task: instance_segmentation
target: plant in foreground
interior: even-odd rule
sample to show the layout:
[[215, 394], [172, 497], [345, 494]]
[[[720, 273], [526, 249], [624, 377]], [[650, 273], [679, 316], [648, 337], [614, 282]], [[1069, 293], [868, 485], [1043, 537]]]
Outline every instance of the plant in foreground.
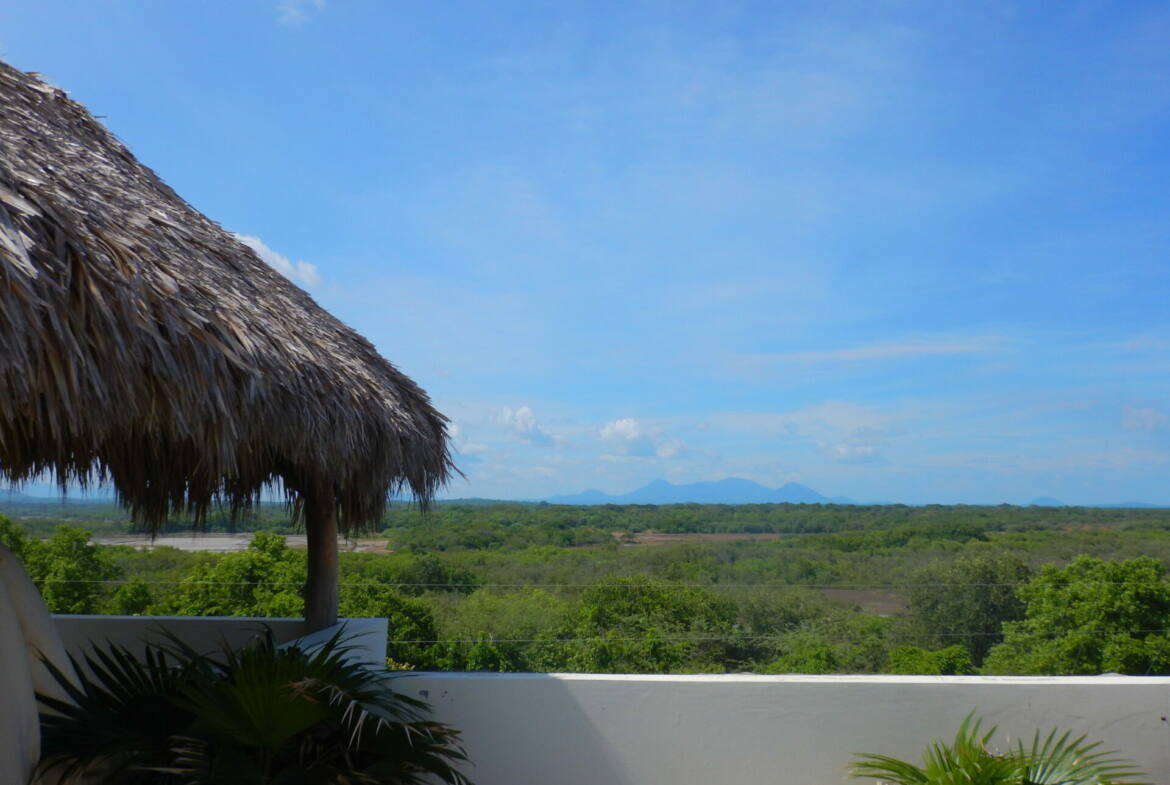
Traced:
[[425, 719], [427, 704], [391, 690], [392, 675], [347, 660], [348, 649], [337, 634], [319, 648], [277, 647], [269, 630], [256, 645], [239, 651], [224, 650], [217, 656], [202, 655], [173, 638], [169, 646], [148, 646], [140, 659], [121, 646], [96, 647], [77, 664], [77, 682], [48, 665], [73, 702], [42, 696], [42, 772], [66, 778], [85, 771], [88, 782], [112, 785], [407, 785], [438, 781], [455, 785], [471, 785], [455, 766], [467, 762], [454, 728]]
[[1086, 735], [1071, 739], [1069, 731], [1059, 736], [1055, 729], [1042, 738], [1037, 730], [1028, 748], [1021, 741], [1005, 752], [997, 752], [989, 746], [996, 727], [981, 734], [981, 721], [968, 714], [950, 746], [938, 740], [931, 742], [924, 754], [922, 766], [884, 755], [861, 753], [851, 767], [852, 776], [870, 778], [894, 785], [1110, 785], [1142, 776], [1127, 760], [1116, 757], [1113, 751], [1098, 751], [1101, 742], [1086, 743]]

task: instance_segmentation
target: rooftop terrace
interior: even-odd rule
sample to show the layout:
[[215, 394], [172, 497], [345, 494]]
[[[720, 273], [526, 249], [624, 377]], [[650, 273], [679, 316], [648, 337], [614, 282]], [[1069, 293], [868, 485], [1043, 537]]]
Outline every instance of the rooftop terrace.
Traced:
[[[461, 729], [477, 785], [711, 785], [715, 783], [775, 783], [779, 785], [822, 785], [849, 780], [846, 765], [857, 752], [880, 752], [916, 761], [929, 739], [950, 736], [972, 710], [999, 727], [1002, 744], [1056, 727], [1091, 736], [1133, 760], [1155, 782], [1170, 782], [1170, 678], [1104, 675], [1092, 677], [759, 676], [755, 675], [674, 676], [553, 674], [422, 673], [403, 677], [398, 689], [431, 702], [437, 719]], [[58, 617], [57, 622], [67, 646], [76, 647], [87, 637], [132, 643], [160, 621], [146, 617]], [[210, 646], [256, 626], [256, 619], [180, 618], [186, 639]], [[364, 656], [376, 662], [385, 640], [380, 620], [361, 620], [376, 627]], [[297, 635], [301, 620], [267, 620], [284, 636]]]

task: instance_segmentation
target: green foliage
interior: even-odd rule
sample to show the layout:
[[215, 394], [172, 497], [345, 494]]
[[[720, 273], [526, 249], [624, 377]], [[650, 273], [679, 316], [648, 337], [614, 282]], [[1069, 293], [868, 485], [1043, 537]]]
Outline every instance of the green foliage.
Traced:
[[883, 671], [891, 644], [894, 620], [836, 609], [826, 615], [810, 619], [779, 640], [780, 655], [764, 667], [764, 672], [772, 674], [793, 673], [878, 673]]
[[[738, 663], [730, 664], [739, 670], [757, 669], [767, 663], [773, 663], [790, 649], [784, 646], [784, 642], [790, 639], [790, 634], [838, 609], [818, 592], [798, 587], [775, 589], [753, 587], [728, 595], [737, 601], [736, 629], [744, 634], [739, 642]], [[837, 667], [835, 659], [810, 657], [800, 655], [786, 665], [784, 672], [818, 673], [835, 671]]]
[[1141, 775], [1124, 759], [1114, 757], [1115, 753], [1097, 751], [1100, 743], [1087, 743], [1085, 735], [1072, 740], [1067, 732], [1058, 737], [1055, 729], [1042, 739], [1037, 731], [1030, 746], [1026, 749], [1021, 741], [1016, 748], [997, 753], [990, 745], [996, 729], [981, 733], [981, 720], [972, 721], [974, 715], [968, 715], [961, 725], [952, 743], [948, 745], [938, 740], [931, 742], [924, 753], [922, 766], [885, 755], [862, 753], [852, 765], [851, 775], [861, 778], [872, 778], [891, 785], [1105, 785]]
[[185, 683], [183, 670], [169, 661], [162, 649], [146, 648], [140, 661], [124, 648], [111, 646], [105, 649], [96, 648], [83, 658], [84, 669], [74, 660], [74, 673], [66, 676], [49, 661], [44, 662], [70, 699], [66, 701], [40, 695], [42, 743], [39, 771], [50, 773], [42, 779], [48, 782], [73, 782], [77, 772], [89, 772], [87, 777], [77, 777], [77, 781], [97, 780], [98, 785], [154, 785], [175, 782], [149, 769], [163, 767], [170, 762], [170, 736], [185, 730], [192, 718], [176, 704]]
[[[572, 506], [516, 503], [437, 502], [427, 514], [412, 504], [391, 504], [381, 524], [396, 548], [423, 551], [524, 547], [537, 543], [566, 547], [603, 544], [611, 535], [649, 531], [679, 533], [703, 532], [809, 534], [854, 531], [881, 531], [910, 526], [920, 533], [902, 540], [941, 538], [963, 541], [983, 536], [980, 532], [1097, 531], [1104, 529], [1159, 532], [1170, 528], [1170, 509], [1115, 509], [1074, 507], [946, 506], [795, 504], [725, 505], [708, 504]], [[62, 502], [0, 502], [0, 509], [39, 537], [50, 534], [59, 521], [100, 533], [125, 533], [134, 530], [126, 511], [114, 503]], [[233, 521], [229, 510], [210, 511], [204, 524], [208, 531], [270, 531], [290, 534], [295, 528], [287, 504], [263, 502]], [[167, 524], [163, 532], [190, 531], [191, 519], [177, 514]]]
[[935, 563], [915, 573], [913, 580], [916, 585], [908, 593], [910, 609], [922, 633], [922, 644], [935, 647], [964, 646], [975, 664], [980, 664], [992, 646], [1000, 641], [1002, 622], [1020, 619], [1024, 614], [1024, 604], [1017, 595], [1016, 587], [1030, 578], [1030, 571], [1026, 564], [1016, 556], [999, 551], [976, 551], [949, 562]]
[[[67, 526], [59, 526], [53, 536], [45, 542], [31, 538], [14, 542], [20, 547], [13, 549], [21, 558], [29, 575], [37, 585], [51, 613], [92, 614], [103, 610], [103, 598], [106, 593], [105, 582], [119, 578], [123, 572], [115, 565], [110, 550], [89, 543], [90, 532]], [[10, 536], [9, 541], [17, 540]]]
[[[552, 505], [441, 503], [429, 515], [395, 504], [384, 521], [394, 553], [342, 552], [339, 565], [342, 615], [389, 617], [391, 667], [424, 669], [821, 672], [964, 672], [962, 660], [942, 655], [964, 645], [975, 663], [1002, 634], [1001, 623], [1022, 623], [1024, 602], [1007, 584], [1024, 582], [1040, 564], [1065, 565], [1083, 552], [1115, 561], [1144, 554], [1170, 564], [1170, 511], [952, 506], [708, 505], [565, 507]], [[97, 559], [76, 558], [83, 544], [58, 538], [56, 565], [30, 555], [48, 553], [53, 513], [104, 526], [117, 510], [107, 505], [41, 505], [15, 523], [0, 522], [0, 542], [8, 542], [42, 577], [82, 575], [57, 591], [42, 581], [53, 607], [133, 614], [301, 615], [304, 555], [270, 532], [292, 525], [283, 506], [263, 505], [241, 525], [263, 530], [244, 554], [185, 552], [162, 543], [141, 552], [122, 546], [90, 547]], [[1114, 639], [1108, 655], [1080, 668], [1159, 672], [1158, 639]], [[1068, 658], [1044, 658], [1018, 635], [989, 667], [1012, 672], [1052, 672], [1068, 668]], [[1170, 626], [1153, 617], [1145, 630]], [[601, 591], [634, 580], [635, 588]], [[644, 594], [642, 602], [613, 594]], [[688, 610], [672, 617], [672, 602]]]
[[949, 542], [961, 544], [973, 541], [987, 541], [985, 527], [977, 523], [957, 521], [905, 524], [882, 529], [841, 532], [820, 536], [819, 541], [832, 549], [850, 552], [866, 551], [870, 552], [894, 549], [914, 549], [919, 550], [940, 542]]
[[401, 595], [392, 589], [368, 585], [342, 587], [339, 599], [339, 614], [346, 618], [388, 618], [387, 658], [395, 669], [427, 669], [433, 665], [438, 637], [433, 613], [428, 605], [414, 598]]
[[[444, 609], [443, 637], [450, 640], [436, 664], [440, 669], [460, 670], [527, 671], [543, 669], [560, 670], [567, 669], [549, 656], [548, 647], [541, 642], [555, 637], [558, 629], [565, 625], [573, 607], [571, 603], [540, 588], [503, 591], [483, 589]], [[456, 643], [470, 639], [471, 644]]]
[[[213, 561], [198, 563], [174, 589], [149, 606], [149, 612], [178, 615], [284, 616], [300, 616], [303, 611], [302, 589], [306, 573], [305, 554], [288, 547], [282, 535], [258, 531], [246, 551], [221, 555]], [[368, 570], [345, 579], [355, 585], [343, 585], [339, 594], [339, 614], [344, 617], [380, 617], [389, 619], [388, 656], [397, 668], [429, 667], [435, 660], [434, 643], [401, 643], [397, 641], [436, 641], [437, 635], [433, 614], [429, 606], [398, 591], [394, 585], [403, 582], [404, 571], [391, 565], [387, 571]], [[406, 570], [416, 570], [415, 577], [471, 579], [463, 570], [448, 570], [425, 559], [410, 559]], [[147, 598], [141, 590], [128, 583], [123, 589], [130, 596], [115, 596], [115, 602], [131, 610]], [[378, 577], [389, 578], [381, 586]]]
[[119, 586], [114, 593], [109, 605], [111, 613], [125, 615], [144, 615], [154, 603], [154, 596], [149, 586], [140, 579], [133, 579]]
[[501, 505], [505, 510], [501, 516], [492, 515], [494, 511], [477, 508], [477, 515], [468, 519], [452, 510], [441, 524], [430, 518], [416, 518], [417, 514], [408, 516], [411, 525], [390, 527], [386, 531], [395, 550], [411, 553], [441, 552], [452, 550], [512, 550], [538, 545], [565, 547], [596, 546], [615, 542], [612, 534], [589, 525], [577, 525], [562, 519], [533, 518], [527, 511], [519, 515], [509, 514], [511, 506]]
[[728, 662], [734, 642], [735, 604], [709, 590], [678, 586], [640, 576], [612, 579], [602, 582], [584, 591], [569, 620], [555, 632], [543, 656], [545, 663], [564, 662], [573, 670], [592, 672], [663, 673], [711, 669], [703, 664]]
[[334, 783], [413, 785], [435, 781], [463, 785], [469, 780], [454, 767], [466, 761], [453, 728], [425, 719], [426, 704], [393, 691], [388, 674], [347, 660], [345, 646], [338, 636], [310, 651], [298, 647], [276, 648], [270, 633], [256, 646], [211, 657], [202, 655], [176, 641], [164, 648], [147, 647], [140, 661], [124, 648], [95, 649], [79, 670], [79, 685], [55, 670], [54, 674], [73, 702], [38, 696], [44, 706], [41, 772], [98, 772], [103, 785], [300, 785]]
[[1004, 624], [1004, 640], [989, 654], [983, 670], [990, 673], [1057, 674], [1095, 674], [1105, 672], [1136, 674], [1170, 674], [1170, 635], [1166, 630], [1170, 616], [1170, 589], [1162, 563], [1146, 557], [1111, 562], [1082, 555], [1066, 567], [1045, 566], [1035, 578], [1018, 591], [1027, 608], [1024, 620]]
[[23, 558], [23, 553], [28, 540], [28, 536], [24, 528], [15, 524], [7, 517], [0, 515], [0, 544], [12, 551], [19, 558]]
[[975, 673], [970, 653], [963, 645], [955, 645], [936, 651], [929, 651], [916, 646], [900, 645], [890, 650], [885, 672], [893, 674], [922, 675], [966, 675]]
[[1025, 748], [1021, 740], [1018, 744], [1014, 755], [1025, 762], [1025, 773], [1023, 781], [1026, 785], [1099, 785], [1103, 783], [1132, 782], [1133, 778], [1145, 776], [1143, 772], [1137, 771], [1127, 759], [1116, 757], [1116, 752], [1098, 750], [1102, 742], [1087, 742], [1086, 734], [1073, 739], [1068, 731], [1057, 737], [1058, 730], [1053, 729], [1042, 739], [1039, 731], [1035, 731], [1030, 746]]
[[[572, 506], [510, 503], [472, 504], [460, 502], [441, 502], [426, 515], [407, 505], [392, 505], [382, 521], [396, 548], [409, 543], [412, 548], [431, 550], [441, 542], [443, 549], [470, 547], [515, 548], [511, 531], [528, 530], [522, 540], [526, 545], [537, 541], [562, 546], [587, 544], [576, 539], [556, 541], [555, 532], [585, 533], [591, 541], [597, 533], [654, 532], [685, 533], [697, 532], [819, 534], [849, 531], [902, 531], [886, 536], [888, 548], [907, 544], [914, 539], [949, 539], [960, 543], [983, 538], [991, 531], [1065, 530], [1079, 528], [1098, 530], [1104, 526], [1132, 529], [1165, 529], [1170, 523], [1170, 511], [1153, 509], [1056, 508], [999, 506], [779, 504], [731, 505], [705, 504]], [[394, 539], [410, 531], [409, 540]]]
[[997, 754], [988, 747], [995, 728], [980, 734], [980, 720], [971, 725], [970, 716], [961, 724], [953, 742], [949, 745], [937, 740], [931, 742], [923, 756], [923, 767], [891, 757], [878, 754], [862, 753], [852, 765], [852, 774], [856, 777], [870, 777], [885, 783], [900, 785], [1017, 785], [1024, 785], [1024, 764], [1014, 756]]
[[171, 591], [150, 608], [151, 613], [170, 615], [249, 616], [295, 617], [303, 614], [302, 592], [306, 574], [306, 562], [304, 553], [288, 548], [282, 536], [266, 532], [257, 532], [246, 551], [224, 555], [216, 561], [200, 563]]
[[469, 594], [475, 590], [478, 580], [473, 571], [445, 562], [433, 554], [348, 554], [344, 581], [350, 584], [365, 584], [374, 583], [394, 589], [398, 593], [411, 596], [419, 596], [429, 592], [453, 592], [461, 594]]
[[802, 636], [795, 639], [786, 646], [786, 652], [764, 667], [764, 673], [775, 675], [795, 673], [806, 674], [829, 674], [841, 670], [841, 661], [837, 658], [833, 645], [822, 639], [810, 636]]

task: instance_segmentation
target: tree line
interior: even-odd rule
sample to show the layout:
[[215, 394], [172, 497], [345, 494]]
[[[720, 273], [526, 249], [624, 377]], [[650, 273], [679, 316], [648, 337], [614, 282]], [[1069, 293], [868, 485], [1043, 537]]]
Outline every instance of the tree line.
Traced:
[[[1170, 542], [1163, 511], [1086, 511], [1082, 519], [1065, 510], [1045, 519], [1033, 508], [907, 508], [903, 516], [885, 508], [834, 529], [745, 541], [701, 539], [663, 546], [631, 547], [615, 510], [510, 505], [453, 509], [447, 518], [413, 519], [415, 510], [391, 510], [403, 519], [382, 532], [391, 552], [341, 554], [341, 614], [348, 616], [384, 616], [392, 620], [388, 649], [392, 666], [400, 668], [517, 671], [838, 673], [1170, 673], [1170, 588], [1165, 575]], [[161, 546], [148, 551], [92, 544], [86, 531], [65, 525], [46, 538], [43, 523], [30, 527], [0, 518], [0, 540], [20, 556], [54, 612], [190, 615], [298, 616], [303, 606], [304, 555], [275, 532], [260, 530], [243, 553], [194, 553]], [[758, 515], [793, 522], [797, 511], [762, 509]], [[879, 615], [866, 603], [877, 597], [900, 607]], [[752, 511], [724, 510], [723, 525]], [[648, 520], [669, 507], [628, 513]], [[813, 515], [842, 515], [840, 510], [812, 510]]]

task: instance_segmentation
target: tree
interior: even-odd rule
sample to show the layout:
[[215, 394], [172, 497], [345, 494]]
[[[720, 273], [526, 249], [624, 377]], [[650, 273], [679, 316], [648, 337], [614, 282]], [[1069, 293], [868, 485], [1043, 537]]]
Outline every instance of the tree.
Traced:
[[836, 671], [838, 665], [829, 647], [816, 645], [801, 652], [794, 652], [789, 635], [805, 626], [834, 613], [836, 609], [820, 592], [800, 587], [778, 588], [758, 586], [743, 592], [737, 592], [737, 628], [743, 631], [740, 670], [757, 670], [785, 655], [789, 655], [778, 672], [825, 673]]
[[135, 578], [119, 586], [109, 601], [108, 605], [110, 613], [125, 615], [145, 615], [154, 601], [154, 596], [149, 585], [140, 579]]
[[963, 645], [955, 645], [936, 651], [930, 651], [914, 646], [902, 645], [891, 650], [885, 672], [893, 674], [922, 675], [963, 675], [975, 673], [969, 651]]
[[0, 514], [0, 544], [12, 551], [19, 558], [23, 558], [24, 549], [28, 540], [28, 536], [22, 528], [12, 523], [10, 519]]
[[968, 650], [974, 664], [980, 664], [992, 646], [1000, 641], [1003, 622], [1023, 618], [1024, 604], [1016, 594], [1017, 585], [1027, 581], [1031, 574], [1029, 568], [1015, 556], [1006, 553], [985, 551], [966, 555], [954, 561], [935, 564], [917, 572], [909, 596], [910, 610], [921, 634], [920, 643], [926, 648], [962, 645]]
[[13, 550], [20, 556], [28, 573], [36, 584], [50, 612], [73, 614], [100, 613], [109, 583], [121, 577], [123, 573], [114, 563], [109, 550], [89, 543], [90, 532], [65, 525], [58, 527], [55, 534], [47, 541], [15, 537], [10, 530], [4, 537], [5, 542], [17, 545]]
[[1170, 588], [1162, 564], [1148, 556], [1113, 562], [1081, 555], [1065, 568], [1048, 565], [1018, 592], [1027, 609], [1024, 620], [1004, 623], [1004, 641], [991, 650], [983, 669], [986, 673], [1051, 674], [1073, 675], [1112, 672], [1131, 674], [1170, 674]]
[[811, 619], [803, 623], [794, 631], [781, 637], [778, 644], [782, 654], [764, 668], [766, 673], [881, 673], [887, 661], [894, 620], [844, 609], [840, 609], [821, 617]]
[[339, 612], [344, 618], [388, 618], [387, 660], [393, 669], [431, 669], [435, 667], [438, 637], [433, 612], [423, 601], [401, 594], [389, 587], [365, 584], [356, 586], [342, 586], [340, 591]]
[[420, 596], [429, 592], [454, 592], [469, 594], [475, 590], [476, 577], [470, 570], [445, 563], [432, 554], [349, 554], [342, 568], [342, 583], [380, 584], [393, 587], [400, 595]]
[[568, 666], [547, 658], [542, 660], [539, 653], [547, 649], [540, 640], [550, 638], [564, 624], [572, 606], [569, 602], [538, 587], [505, 592], [482, 589], [460, 601], [452, 602], [447, 597], [443, 637], [447, 639], [440, 668], [457, 670], [528, 671], [541, 668], [563, 670]]
[[283, 536], [261, 531], [255, 533], [247, 550], [218, 557], [214, 562], [199, 564], [177, 586], [150, 609], [152, 613], [200, 616], [260, 616], [293, 617], [302, 615], [304, 602], [301, 594], [305, 579], [305, 554], [287, 547]]
[[541, 668], [548, 670], [562, 663], [571, 670], [590, 672], [665, 673], [684, 671], [725, 671], [730, 657], [736, 612], [734, 603], [708, 590], [683, 587], [644, 577], [610, 578], [584, 591], [569, 620], [552, 635]]

